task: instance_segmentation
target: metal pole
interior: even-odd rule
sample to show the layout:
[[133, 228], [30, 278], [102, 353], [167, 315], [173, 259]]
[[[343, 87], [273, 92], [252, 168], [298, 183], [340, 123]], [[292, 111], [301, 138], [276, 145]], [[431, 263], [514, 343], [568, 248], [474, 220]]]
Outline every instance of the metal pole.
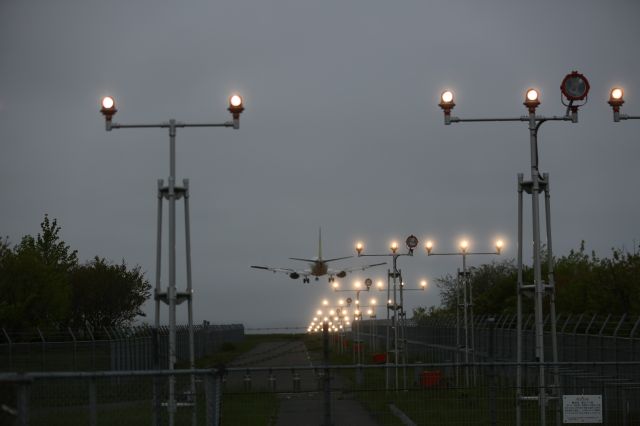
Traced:
[[[189, 199], [189, 179], [183, 179], [184, 195], [185, 234], [185, 243], [187, 286], [188, 320], [189, 352], [190, 369], [195, 369], [194, 337], [193, 322], [193, 300], [192, 277], [190, 241], [190, 222]], [[197, 404], [196, 391], [195, 376], [191, 374], [190, 381], [190, 390], [192, 401], [192, 425], [195, 426], [197, 423]]]
[[398, 324], [398, 320], [397, 315], [398, 311], [397, 296], [397, 277], [398, 273], [397, 266], [397, 257], [395, 254], [393, 257], [393, 268], [394, 272], [393, 279], [393, 300], [394, 312], [393, 319], [394, 341], [394, 361], [395, 383], [395, 389], [397, 392], [399, 383], [398, 382], [399, 379], [398, 374], [398, 329], [397, 331]]
[[535, 114], [535, 109], [529, 111], [529, 126], [530, 136], [531, 158], [532, 200], [533, 234], [534, 268], [535, 304], [536, 344], [536, 354], [539, 365], [538, 398], [540, 421], [540, 426], [546, 426], [545, 411], [546, 402], [545, 397], [544, 345], [543, 322], [543, 302], [545, 289], [541, 277], [541, 271], [540, 252], [541, 248], [540, 239], [539, 198], [539, 192], [540, 190], [537, 151], [537, 124]]
[[162, 241], [163, 196], [162, 192], [163, 180], [159, 178], [157, 182], [158, 187], [157, 227], [157, 238], [156, 261], [156, 275], [155, 298], [155, 328], [159, 328], [160, 318], [160, 307], [161, 277]]
[[[176, 133], [175, 120], [171, 119], [169, 123], [170, 149], [170, 175], [168, 181], [169, 219], [169, 286], [168, 290], [169, 304], [169, 369], [174, 370], [176, 361], [176, 240], [175, 217], [176, 213], [175, 204], [176, 199], [175, 194], [175, 141]], [[169, 399], [168, 403], [169, 421], [169, 425], [173, 426], [176, 408], [175, 403], [175, 376], [169, 376]]]
[[456, 341], [456, 385], [459, 386], [460, 366], [460, 356], [461, 344], [460, 340], [461, 336], [460, 329], [460, 268], [457, 269], [456, 284]]
[[329, 354], [328, 322], [324, 321], [323, 324], [323, 357], [325, 366], [324, 369], [324, 387], [323, 385], [324, 393], [324, 426], [331, 426], [331, 406], [330, 383]]
[[403, 389], [407, 389], [407, 384], [406, 367], [404, 366], [407, 362], [407, 351], [408, 351], [406, 338], [405, 333], [405, 318], [406, 314], [404, 308], [404, 302], [403, 295], [404, 283], [401, 272], [397, 271], [400, 275], [400, 285], [399, 289], [400, 299], [400, 318], [399, 331], [400, 335], [401, 355], [401, 361], [403, 365], [402, 370], [403, 376]]
[[386, 338], [385, 361], [386, 366], [385, 371], [385, 390], [389, 391], [389, 369], [388, 367], [390, 363], [390, 330], [391, 326], [390, 315], [390, 291], [391, 287], [390, 282], [391, 272], [392, 271], [388, 270], [387, 281], [387, 293], [386, 308], [387, 315], [386, 322]]
[[490, 367], [489, 399], [490, 424], [493, 426], [497, 425], [497, 411], [496, 400], [497, 396], [496, 369], [495, 361], [496, 363], [495, 350], [495, 331], [496, 321], [494, 317], [490, 317], [487, 321], [489, 324], [489, 360], [492, 364]]
[[466, 256], [463, 252], [462, 259], [463, 257], [463, 275], [462, 279], [463, 295], [463, 311], [464, 333], [464, 355], [466, 367], [465, 368], [465, 383], [468, 388], [469, 386], [469, 342], [468, 319], [468, 300], [467, 291], [468, 281], [466, 277], [467, 270], [466, 269]]
[[[473, 301], [473, 292], [472, 283], [469, 276], [468, 277], [468, 272], [465, 272], [465, 279], [467, 283], [468, 287], [469, 295], [469, 305], [470, 327], [470, 336], [469, 349], [471, 352], [471, 360], [473, 364], [472, 371], [472, 380], [474, 386], [476, 383], [476, 368], [475, 364], [476, 360], [475, 347], [474, 316]], [[466, 267], [466, 254], [463, 254], [463, 261]]]
[[518, 180], [518, 232], [517, 261], [518, 270], [517, 273], [517, 321], [516, 334], [517, 354], [516, 358], [517, 362], [516, 371], [516, 426], [521, 426], [522, 390], [522, 314], [523, 278], [523, 173], [517, 174]]
[[550, 290], [550, 304], [551, 326], [552, 354], [552, 358], [554, 363], [553, 372], [553, 394], [556, 398], [555, 403], [556, 423], [560, 425], [561, 419], [560, 400], [561, 392], [560, 388], [559, 365], [557, 333], [557, 323], [555, 301], [555, 291], [554, 268], [551, 223], [550, 198], [550, 190], [549, 173], [543, 175], [545, 182], [545, 205], [546, 217], [547, 245], [548, 251], [547, 255], [548, 267], [548, 282]]

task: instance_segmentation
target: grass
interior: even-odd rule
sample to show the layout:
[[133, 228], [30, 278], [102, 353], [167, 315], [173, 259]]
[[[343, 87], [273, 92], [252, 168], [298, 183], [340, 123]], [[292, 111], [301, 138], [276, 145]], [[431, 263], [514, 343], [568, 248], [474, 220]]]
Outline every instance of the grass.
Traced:
[[[30, 391], [30, 425], [52, 425], [89, 424], [89, 384], [88, 380], [39, 380], [32, 385]], [[151, 424], [153, 410], [151, 397], [152, 393], [152, 379], [147, 377], [100, 379], [96, 380], [98, 425], [110, 425], [119, 426], [145, 424]], [[224, 392], [222, 402], [222, 417], [225, 423], [251, 426], [269, 424], [274, 419], [277, 412], [278, 403], [276, 395], [272, 393], [235, 393]], [[292, 335], [247, 335], [243, 342], [225, 344], [217, 353], [196, 361], [196, 368], [211, 368], [230, 363], [233, 359], [265, 342], [299, 339]], [[3, 384], [0, 388], [3, 395], [8, 395], [10, 399], [0, 397], [0, 402], [15, 406], [16, 388], [10, 384]], [[198, 385], [197, 415], [199, 422], [203, 422], [206, 416], [204, 389]], [[179, 407], [176, 418], [176, 424], [190, 424], [192, 409]], [[187, 389], [189, 377], [177, 377], [177, 393], [181, 389]], [[11, 423], [4, 414], [0, 413], [0, 424]], [[162, 379], [160, 387], [162, 392], [166, 392], [166, 379]], [[167, 414], [166, 409], [161, 409], [160, 414], [164, 419]], [[181, 363], [177, 368], [187, 368], [189, 364]]]

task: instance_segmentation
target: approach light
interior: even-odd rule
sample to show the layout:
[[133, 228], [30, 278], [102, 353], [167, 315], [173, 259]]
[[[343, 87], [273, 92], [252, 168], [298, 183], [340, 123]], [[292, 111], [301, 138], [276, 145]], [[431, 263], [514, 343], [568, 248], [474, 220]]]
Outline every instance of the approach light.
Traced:
[[240, 95], [236, 94], [234, 94], [229, 97], [229, 106], [228, 110], [235, 116], [235, 114], [240, 114], [244, 109], [243, 103], [243, 99]]
[[379, 290], [382, 290], [384, 286], [383, 282], [382, 281], [378, 281], [376, 284], [376, 285]]
[[622, 100], [623, 96], [623, 90], [620, 88], [614, 88], [611, 90], [610, 97], [613, 100]]
[[539, 98], [539, 94], [537, 90], [532, 88], [531, 88], [526, 91], [525, 101], [524, 104], [528, 109], [530, 113], [535, 113], [535, 110], [540, 103]]
[[425, 247], [426, 250], [428, 255], [430, 255], [433, 248], [433, 242], [430, 240], [426, 242]]
[[329, 300], [325, 299], [322, 301], [322, 305], [325, 306], [327, 306], [329, 302], [327, 301]]
[[620, 115], [620, 108], [624, 103], [624, 94], [623, 89], [618, 87], [613, 87], [610, 92], [610, 97], [608, 103], [612, 107], [613, 111], [613, 118], [614, 122], [619, 122], [621, 118]]
[[422, 280], [420, 283], [420, 285], [423, 290], [426, 289], [426, 288], [428, 284], [427, 280]]
[[239, 129], [239, 119], [240, 115], [244, 110], [243, 98], [239, 94], [234, 94], [229, 97], [229, 104], [228, 111], [232, 114], [233, 120], [233, 129]]
[[371, 316], [373, 312], [373, 311], [372, 309], [368, 309], [367, 311], [367, 315]]
[[449, 125], [451, 122], [451, 111], [455, 105], [454, 100], [453, 102], [454, 97], [452, 91], [447, 90], [442, 93], [440, 99], [440, 103], [438, 104], [442, 109], [444, 113], [444, 119], [445, 125]]
[[623, 89], [618, 87], [615, 87], [611, 89], [610, 96], [608, 103], [613, 107], [615, 112], [616, 111], [620, 109], [618, 108], [624, 103], [624, 99], [623, 98], [624, 94]]
[[344, 305], [344, 301], [343, 299], [339, 299], [338, 301], [338, 305], [340, 306]]
[[101, 101], [101, 107], [100, 112], [105, 116], [106, 124], [106, 130], [109, 131], [111, 130], [111, 121], [113, 116], [117, 111], [114, 98], [110, 96], [104, 96]]
[[468, 249], [469, 243], [467, 240], [463, 240], [459, 242], [459, 247], [462, 253], [466, 253], [467, 249]]
[[320, 316], [322, 315], [322, 310], [317, 310], [316, 313], [319, 317]]
[[354, 284], [354, 288], [359, 289], [361, 288], [361, 283], [359, 281], [355, 281]]
[[587, 96], [590, 89], [590, 84], [584, 75], [576, 71], [573, 71], [565, 76], [561, 84], [561, 92], [569, 101], [584, 100]]
[[504, 245], [504, 242], [501, 240], [497, 240], [495, 243], [496, 252], [499, 254], [500, 254]]
[[332, 283], [332, 287], [335, 289], [338, 289], [339, 287], [339, 283], [335, 281]]
[[394, 242], [391, 242], [390, 246], [391, 252], [395, 254], [398, 248], [398, 243], [396, 241], [392, 241]]
[[107, 96], [103, 98], [101, 104], [103, 109], [109, 110], [113, 109], [115, 105], [115, 102], [113, 98], [109, 96]]
[[355, 247], [358, 255], [360, 255], [362, 252], [364, 247], [362, 242], [358, 242]]

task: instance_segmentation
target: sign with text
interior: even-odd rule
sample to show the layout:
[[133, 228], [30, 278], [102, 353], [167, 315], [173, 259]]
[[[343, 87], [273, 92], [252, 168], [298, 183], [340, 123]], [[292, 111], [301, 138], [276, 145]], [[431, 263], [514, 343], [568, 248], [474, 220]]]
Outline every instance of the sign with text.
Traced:
[[602, 395], [563, 395], [563, 423], [568, 424], [601, 423], [603, 422], [602, 411]]

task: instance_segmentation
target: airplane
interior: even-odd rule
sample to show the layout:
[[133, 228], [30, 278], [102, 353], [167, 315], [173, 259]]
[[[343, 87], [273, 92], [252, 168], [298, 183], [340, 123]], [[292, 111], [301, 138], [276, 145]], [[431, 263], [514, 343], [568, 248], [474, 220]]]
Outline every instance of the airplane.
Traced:
[[334, 277], [343, 278], [349, 273], [359, 270], [365, 270], [369, 268], [386, 264], [386, 262], [378, 263], [350, 268], [337, 270], [329, 268], [328, 263], [334, 261], [352, 258], [354, 256], [350, 256], [327, 259], [322, 259], [322, 246], [321, 229], [319, 229], [318, 257], [312, 259], [300, 258], [288, 258], [292, 260], [309, 262], [309, 269], [300, 270], [288, 268], [276, 268], [252, 265], [251, 268], [261, 269], [271, 271], [275, 273], [280, 272], [288, 274], [291, 279], [297, 279], [303, 276], [303, 283], [310, 283], [310, 276], [314, 276], [317, 282], [321, 276], [328, 275], [328, 282], [331, 283], [336, 279]]

